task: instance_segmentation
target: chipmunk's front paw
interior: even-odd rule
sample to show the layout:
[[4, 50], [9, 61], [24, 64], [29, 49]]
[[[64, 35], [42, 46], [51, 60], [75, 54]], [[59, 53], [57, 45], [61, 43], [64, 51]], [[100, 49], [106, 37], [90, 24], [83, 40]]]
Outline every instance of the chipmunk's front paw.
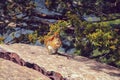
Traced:
[[48, 46], [48, 52], [51, 54], [56, 54], [57, 50], [53, 48], [50, 46]]

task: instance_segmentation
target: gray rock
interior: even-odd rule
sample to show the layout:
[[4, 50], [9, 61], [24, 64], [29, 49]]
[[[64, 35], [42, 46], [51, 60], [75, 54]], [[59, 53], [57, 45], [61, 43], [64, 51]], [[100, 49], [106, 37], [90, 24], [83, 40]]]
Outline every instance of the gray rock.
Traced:
[[[78, 56], [74, 57], [74, 59], [69, 59], [65, 57], [57, 55], [49, 55], [49, 54], [46, 49], [46, 48], [38, 46], [34, 46], [25, 44], [15, 44], [7, 45], [1, 44], [0, 47], [10, 52], [14, 52], [18, 54], [23, 60], [33, 63], [35, 63], [40, 66], [45, 68], [48, 71], [52, 71], [59, 72], [64, 77], [65, 77], [70, 80], [120, 80], [120, 70], [114, 67], [104, 64], [100, 63], [90, 59], [84, 57]], [[4, 66], [8, 66], [10, 65], [6, 65]], [[48, 79], [44, 79], [42, 80], [46, 80]], [[14, 75], [11, 76], [15, 77]], [[4, 63], [3, 59], [2, 60]], [[36, 79], [31, 79], [34, 80]], [[0, 68], [1, 70], [1, 66]], [[19, 71], [18, 69], [17, 71]], [[1, 78], [1, 74], [0, 76]], [[12, 80], [14, 80], [13, 78]]]

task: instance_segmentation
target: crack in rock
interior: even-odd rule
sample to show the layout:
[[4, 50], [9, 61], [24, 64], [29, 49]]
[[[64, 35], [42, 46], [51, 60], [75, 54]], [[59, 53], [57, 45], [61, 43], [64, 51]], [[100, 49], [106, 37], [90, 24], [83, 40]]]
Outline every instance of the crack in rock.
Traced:
[[11, 61], [18, 64], [22, 66], [26, 66], [27, 67], [35, 70], [42, 73], [44, 75], [48, 77], [52, 80], [69, 80], [65, 78], [63, 78], [63, 77], [60, 73], [52, 71], [46, 71], [46, 69], [45, 69], [42, 67], [41, 67], [34, 63], [26, 62], [21, 58], [20, 57], [20, 56], [15, 53], [10, 52], [6, 52], [6, 51], [0, 48], [0, 58], [4, 58], [3, 59]]

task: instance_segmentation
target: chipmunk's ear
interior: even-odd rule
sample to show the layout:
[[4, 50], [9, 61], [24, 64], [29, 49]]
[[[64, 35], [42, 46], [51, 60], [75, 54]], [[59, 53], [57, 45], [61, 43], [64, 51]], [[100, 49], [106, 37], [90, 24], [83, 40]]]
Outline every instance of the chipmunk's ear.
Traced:
[[49, 39], [49, 41], [52, 41], [54, 38], [54, 36], [51, 36]]

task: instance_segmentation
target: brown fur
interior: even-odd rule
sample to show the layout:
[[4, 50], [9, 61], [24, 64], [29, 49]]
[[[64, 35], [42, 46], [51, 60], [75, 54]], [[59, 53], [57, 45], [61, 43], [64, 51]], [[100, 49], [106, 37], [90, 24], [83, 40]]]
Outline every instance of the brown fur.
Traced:
[[61, 46], [62, 43], [61, 42], [60, 37], [58, 33], [53, 33], [55, 34], [47, 37], [46, 38], [44, 41], [44, 43], [46, 47], [50, 53], [54, 53], [50, 51], [52, 50], [49, 49], [49, 47], [53, 48], [51, 49], [55, 51], [53, 52], [57, 52], [57, 51]]

